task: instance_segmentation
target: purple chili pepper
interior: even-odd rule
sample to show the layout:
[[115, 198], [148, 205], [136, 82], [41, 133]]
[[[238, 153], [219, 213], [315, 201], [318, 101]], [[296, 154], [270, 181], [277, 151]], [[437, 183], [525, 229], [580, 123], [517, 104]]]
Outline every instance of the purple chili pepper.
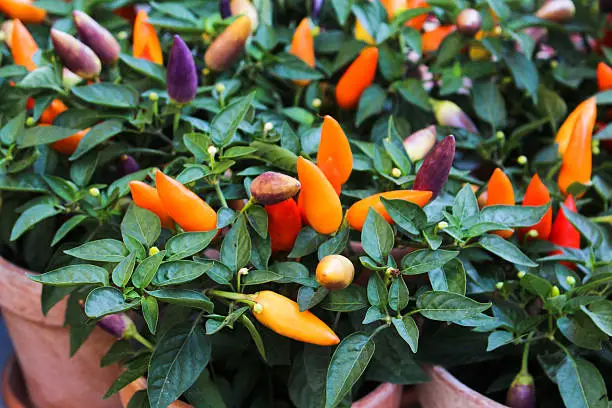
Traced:
[[130, 336], [135, 328], [133, 321], [124, 313], [118, 313], [116, 314], [108, 315], [101, 318], [97, 323], [99, 327], [111, 335], [117, 338], [122, 339], [127, 337], [125, 336]]
[[167, 66], [167, 90], [169, 95], [174, 101], [184, 104], [189, 102], [195, 98], [198, 83], [195, 63], [190, 50], [180, 36], [175, 35]]
[[313, 20], [316, 20], [323, 6], [324, 0], [312, 0], [311, 7], [311, 16]]
[[67, 33], [55, 29], [51, 29], [51, 38], [55, 53], [68, 69], [85, 79], [92, 79], [98, 76], [101, 71], [101, 64], [100, 60], [93, 50], [83, 43]]
[[524, 373], [520, 372], [514, 379], [508, 391], [506, 399], [506, 405], [512, 408], [535, 408], [536, 406], [535, 385], [532, 376], [528, 373]]
[[141, 169], [138, 163], [132, 156], [126, 154], [120, 155], [120, 162], [118, 166], [118, 173], [122, 176], [129, 175]]
[[451, 169], [455, 154], [455, 139], [453, 135], [449, 135], [438, 144], [426, 157], [416, 175], [413, 187], [414, 190], [431, 191], [433, 200], [439, 194], [447, 180]]
[[219, 10], [222, 18], [224, 19], [230, 17], [231, 17], [232, 14], [230, 4], [230, 0], [219, 0]]
[[88, 15], [80, 11], [73, 11], [73, 19], [80, 39], [91, 48], [98, 56], [103, 63], [112, 65], [118, 60], [120, 51], [120, 45], [110, 32], [99, 24]]

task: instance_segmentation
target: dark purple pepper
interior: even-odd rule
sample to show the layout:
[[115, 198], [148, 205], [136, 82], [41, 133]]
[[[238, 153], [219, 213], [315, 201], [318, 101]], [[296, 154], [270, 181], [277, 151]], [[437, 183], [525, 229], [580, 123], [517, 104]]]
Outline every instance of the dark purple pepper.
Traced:
[[312, 0], [311, 7], [311, 16], [313, 20], [316, 20], [323, 6], [324, 0]]
[[455, 139], [453, 135], [449, 135], [438, 144], [426, 157], [416, 175], [413, 187], [414, 190], [431, 191], [433, 200], [439, 194], [447, 180], [451, 169], [455, 154]]
[[230, 0], [219, 0], [219, 10], [222, 18], [224, 19], [230, 17], [231, 17], [232, 14], [230, 4]]
[[138, 163], [132, 156], [126, 154], [122, 154], [120, 158], [120, 162], [118, 166], [118, 173], [122, 176], [129, 175], [141, 169]]
[[101, 318], [97, 323], [99, 327], [111, 335], [115, 337], [120, 339], [128, 337], [125, 336], [131, 336], [132, 332], [135, 327], [133, 321], [124, 313], [118, 313], [116, 314], [108, 315]]
[[170, 97], [175, 101], [179, 103], [187, 103], [194, 99], [197, 91], [197, 87], [198, 83], [195, 63], [190, 50], [180, 36], [175, 35], [173, 44], [170, 53], [167, 69], [167, 90]]
[[506, 398], [506, 405], [512, 408], [535, 408], [536, 406], [535, 385], [532, 376], [528, 373], [519, 373], [513, 381], [508, 391]]
[[99, 24], [88, 15], [80, 11], [73, 11], [73, 19], [80, 39], [92, 49], [104, 64], [113, 64], [118, 60], [120, 51], [120, 45], [110, 32]]
[[67, 68], [84, 79], [92, 79], [98, 76], [101, 71], [101, 61], [91, 48], [67, 33], [55, 29], [51, 29], [51, 38], [55, 53]]

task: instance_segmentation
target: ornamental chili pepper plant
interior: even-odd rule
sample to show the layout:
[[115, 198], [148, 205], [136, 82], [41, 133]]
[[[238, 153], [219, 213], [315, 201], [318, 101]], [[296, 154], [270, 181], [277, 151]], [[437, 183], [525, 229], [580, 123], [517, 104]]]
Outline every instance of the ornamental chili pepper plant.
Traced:
[[43, 285], [41, 301], [45, 312], [67, 296], [72, 354], [82, 345], [97, 324], [118, 338], [101, 363], [121, 363], [125, 369], [108, 391], [109, 397], [143, 376], [149, 386], [133, 395], [129, 407], [165, 407], [178, 399], [198, 407], [348, 407], [384, 382], [412, 386], [429, 382], [428, 366], [438, 365], [481, 394], [512, 407], [608, 407], [612, 368], [612, 209], [612, 119], [611, 23], [603, 8], [591, 0], [461, 1], [314, 0], [52, 1], [0, 0], [1, 35], [0, 90], [0, 255], [31, 271], [28, 278]]

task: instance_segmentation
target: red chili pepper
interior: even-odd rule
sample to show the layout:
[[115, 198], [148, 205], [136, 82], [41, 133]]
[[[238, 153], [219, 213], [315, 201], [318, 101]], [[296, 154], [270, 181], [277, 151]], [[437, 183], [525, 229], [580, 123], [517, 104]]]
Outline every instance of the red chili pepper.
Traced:
[[290, 251], [293, 247], [298, 234], [302, 226], [300, 210], [292, 197], [279, 203], [265, 206], [264, 208], [268, 215], [268, 230], [271, 242], [271, 248], [273, 252], [282, 251]]
[[[536, 173], [532, 178], [527, 188], [523, 201], [523, 206], [539, 206], [544, 205], [550, 202], [550, 194], [545, 184], [544, 184]], [[552, 225], [552, 208], [549, 208], [543, 217], [538, 223], [526, 228], [522, 228], [518, 230], [519, 237], [523, 239], [526, 234], [533, 230], [537, 232], [537, 238], [547, 240], [550, 234]]]
[[[569, 222], [565, 216], [563, 208], [560, 208], [553, 223], [549, 239], [550, 242], [560, 247], [579, 249], [580, 247], [580, 232]], [[577, 209], [575, 201], [572, 195], [568, 195], [564, 203], [565, 207], [570, 211], [577, 212]], [[564, 265], [573, 269], [575, 266], [567, 262], [560, 262]], [[560, 250], [555, 250], [549, 255], [555, 255], [564, 253]]]
[[600, 62], [597, 67], [597, 78], [599, 90], [602, 91], [612, 89], [612, 68], [605, 63], [604, 62]]

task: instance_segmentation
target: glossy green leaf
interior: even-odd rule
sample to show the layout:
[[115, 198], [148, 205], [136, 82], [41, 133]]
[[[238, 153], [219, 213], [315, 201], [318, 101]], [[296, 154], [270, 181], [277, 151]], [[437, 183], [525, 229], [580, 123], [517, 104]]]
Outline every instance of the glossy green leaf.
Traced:
[[100, 239], [102, 240], [91, 241], [72, 249], [63, 251], [68, 255], [81, 259], [92, 261], [107, 262], [120, 262], [130, 253], [122, 242], [114, 239]]
[[183, 259], [198, 253], [205, 249], [210, 243], [217, 233], [217, 230], [210, 230], [212, 231], [200, 232], [187, 232], [175, 235], [167, 241], [165, 247], [168, 261]]
[[479, 245], [483, 248], [505, 260], [522, 266], [531, 267], [539, 266], [535, 263], [515, 246], [511, 243], [496, 235], [485, 235], [480, 238]]
[[410, 347], [413, 353], [416, 353], [418, 349], [418, 344], [419, 330], [417, 325], [413, 318], [408, 315], [404, 315], [401, 319], [396, 317], [392, 318], [392, 322], [397, 332], [400, 336]]
[[147, 287], [151, 282], [157, 273], [167, 251], [161, 251], [148, 257], [141, 261], [133, 273], [132, 278], [132, 282], [135, 287], [141, 289]]
[[138, 305], [138, 302], [126, 302], [121, 291], [111, 287], [98, 287], [90, 292], [86, 299], [84, 308], [85, 312], [88, 317], [97, 319], [104, 316], [121, 312], [128, 310]]
[[187, 261], [182, 260], [180, 261], [172, 261], [162, 263], [156, 273], [151, 283], [156, 286], [161, 286], [176, 285], [193, 281], [209, 271], [212, 266], [211, 263], [207, 265], [199, 262]]
[[361, 233], [361, 239], [364, 251], [373, 259], [379, 263], [383, 263], [393, 247], [394, 243], [394, 237], [393, 230], [383, 217], [379, 214], [374, 209], [370, 208]]
[[108, 285], [109, 282], [107, 270], [98, 266], [83, 264], [77, 265], [68, 265], [40, 275], [34, 274], [28, 274], [28, 277], [32, 280], [46, 285], [61, 286], [66, 286], [92, 284], [97, 284]]
[[417, 299], [417, 306], [420, 313], [427, 318], [432, 320], [449, 321], [464, 319], [477, 315], [483, 311], [488, 309], [491, 305], [490, 303], [481, 303], [467, 297], [455, 293], [442, 291], [429, 291], [421, 294]]
[[174, 289], [168, 288], [166, 289], [162, 289], [150, 291], [147, 291], [148, 294], [163, 302], [171, 304], [175, 304], [192, 308], [201, 309], [210, 313], [212, 312], [214, 306], [210, 299], [199, 291], [187, 289]]

